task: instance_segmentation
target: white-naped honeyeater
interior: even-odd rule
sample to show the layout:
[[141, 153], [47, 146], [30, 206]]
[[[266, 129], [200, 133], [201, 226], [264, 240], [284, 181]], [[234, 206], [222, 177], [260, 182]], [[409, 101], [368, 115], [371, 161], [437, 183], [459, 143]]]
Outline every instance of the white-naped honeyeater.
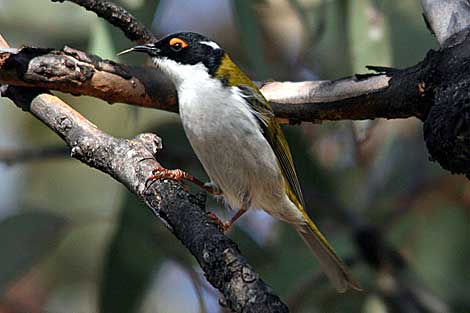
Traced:
[[[228, 205], [239, 210], [230, 221], [222, 224], [225, 230], [249, 208], [260, 208], [275, 217], [292, 225], [316, 256], [323, 269], [338, 291], [343, 292], [349, 288], [360, 290], [359, 286], [352, 277], [327, 240], [306, 213], [303, 197], [294, 166], [289, 146], [279, 125], [276, 121], [271, 107], [255, 85], [232, 61], [227, 54], [218, 44], [199, 34], [190, 32], [182, 32], [167, 36], [157, 42], [136, 46], [120, 54], [134, 51], [147, 53], [152, 59], [154, 65], [169, 76], [176, 87], [179, 101], [179, 112], [185, 132], [197, 156], [201, 162], [211, 181], [206, 189], [220, 191]], [[153, 178], [189, 179], [203, 185], [190, 175], [178, 170], [169, 170], [158, 168]]]

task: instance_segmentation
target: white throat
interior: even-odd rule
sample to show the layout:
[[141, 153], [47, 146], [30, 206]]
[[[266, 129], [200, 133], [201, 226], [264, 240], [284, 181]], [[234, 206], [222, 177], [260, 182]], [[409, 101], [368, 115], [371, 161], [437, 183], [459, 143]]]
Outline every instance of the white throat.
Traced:
[[184, 90], [181, 90], [182, 85], [191, 84], [198, 84], [203, 81], [206, 81], [211, 78], [208, 72], [208, 70], [203, 63], [199, 63], [192, 65], [181, 64], [173, 60], [169, 59], [165, 57], [166, 58], [154, 58], [153, 61], [156, 67], [160, 69], [167, 74], [174, 84], [177, 89], [178, 93], [182, 92]]

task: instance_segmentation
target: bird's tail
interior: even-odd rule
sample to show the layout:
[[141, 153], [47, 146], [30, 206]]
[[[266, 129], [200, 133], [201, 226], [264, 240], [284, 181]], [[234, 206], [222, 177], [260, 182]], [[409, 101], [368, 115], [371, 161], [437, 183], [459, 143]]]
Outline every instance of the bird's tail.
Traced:
[[360, 291], [362, 290], [358, 283], [354, 279], [341, 259], [337, 255], [331, 246], [323, 235], [310, 218], [306, 215], [304, 216], [307, 220], [305, 224], [295, 225], [295, 229], [301, 237], [310, 248], [317, 258], [322, 268], [337, 290], [339, 292], [344, 292], [349, 288]]

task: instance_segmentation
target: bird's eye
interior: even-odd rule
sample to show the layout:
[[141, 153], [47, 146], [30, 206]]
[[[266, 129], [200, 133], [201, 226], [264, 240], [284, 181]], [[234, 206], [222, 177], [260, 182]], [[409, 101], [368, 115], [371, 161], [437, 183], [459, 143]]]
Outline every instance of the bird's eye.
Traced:
[[182, 50], [182, 49], [187, 47], [188, 45], [189, 44], [185, 41], [179, 38], [175, 37], [176, 38], [172, 38], [169, 43], [170, 47], [173, 51], [178, 52]]
[[183, 46], [179, 43], [177, 43], [171, 46], [171, 47], [173, 51], [177, 52], [181, 51], [182, 47]]

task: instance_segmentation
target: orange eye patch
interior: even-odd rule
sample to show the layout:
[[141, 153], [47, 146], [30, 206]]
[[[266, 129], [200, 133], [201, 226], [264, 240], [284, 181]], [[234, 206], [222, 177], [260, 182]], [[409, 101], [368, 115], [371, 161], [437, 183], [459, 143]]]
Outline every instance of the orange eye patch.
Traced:
[[174, 37], [169, 41], [169, 45], [172, 47], [178, 46], [178, 45], [182, 48], [186, 48], [188, 45], [188, 43], [180, 38]]

